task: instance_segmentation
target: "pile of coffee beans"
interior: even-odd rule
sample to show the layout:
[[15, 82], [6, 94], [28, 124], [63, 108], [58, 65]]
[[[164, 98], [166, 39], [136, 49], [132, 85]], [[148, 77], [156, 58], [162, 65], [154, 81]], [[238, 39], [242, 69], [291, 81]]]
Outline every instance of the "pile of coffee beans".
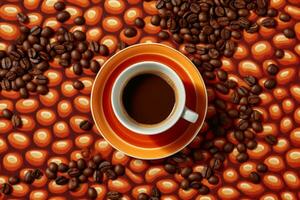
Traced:
[[[160, 26], [163, 30], [158, 34], [161, 40], [172, 38], [175, 43], [184, 45], [187, 53], [189, 57], [202, 74], [207, 84], [210, 85], [210, 81], [214, 81], [211, 86], [218, 92], [224, 95], [230, 95], [230, 103], [216, 97], [213, 103], [216, 109], [216, 114], [207, 120], [210, 130], [203, 133], [204, 140], [197, 149], [186, 149], [167, 160], [164, 166], [166, 171], [171, 174], [180, 173], [185, 179], [181, 183], [181, 188], [187, 190], [190, 188], [198, 189], [199, 193], [206, 194], [210, 191], [206, 186], [201, 184], [201, 180], [205, 178], [212, 185], [218, 184], [219, 180], [216, 174], [222, 167], [222, 163], [225, 161], [226, 155], [230, 153], [236, 148], [238, 152], [236, 159], [239, 163], [246, 162], [249, 158], [247, 153], [247, 149], [252, 150], [257, 147], [255, 135], [263, 130], [261, 113], [253, 108], [261, 102], [259, 96], [263, 90], [254, 76], [248, 76], [243, 78], [247, 86], [239, 86], [236, 81], [228, 79], [227, 72], [221, 69], [222, 64], [221, 59], [223, 57], [231, 58], [234, 54], [237, 47], [237, 43], [242, 37], [242, 32], [245, 31], [250, 34], [258, 32], [260, 26], [267, 28], [276, 28], [277, 22], [275, 18], [278, 14], [277, 10], [268, 7], [268, 0], [262, 0], [255, 1], [247, 0], [237, 0], [233, 1], [213, 0], [158, 0], [156, 6], [159, 12], [151, 18], [151, 23], [155, 26]], [[264, 83], [265, 89], [273, 89], [276, 85], [276, 81], [274, 77], [280, 69], [277, 65], [271, 64], [267, 70], [270, 76]], [[191, 167], [179, 167], [184, 163], [191, 160], [197, 162], [205, 161], [207, 164], [201, 173], [197, 173], [193, 172]], [[264, 173], [267, 169], [264, 164], [259, 164], [260, 168], [264, 168], [264, 171], [253, 172], [248, 179], [254, 183], [259, 183], [260, 179], [259, 173]], [[255, 12], [259, 16], [266, 18], [259, 24], [255, 21], [250, 21], [248, 18], [251, 12]], [[226, 141], [222, 149], [215, 146], [212, 138], [223, 137]], [[238, 144], [234, 144], [228, 141], [226, 135], [232, 131]], [[274, 136], [267, 136], [266, 141], [272, 145], [276, 145], [277, 141]], [[284, 30], [284, 34], [288, 37], [295, 37], [294, 31], [288, 30]], [[277, 58], [282, 58], [285, 53], [281, 50], [277, 50], [274, 55]], [[286, 20], [290, 20], [290, 16], [286, 14], [281, 14], [279, 18]], [[208, 159], [202, 152], [209, 152], [212, 156]], [[228, 105], [231, 105], [228, 110]]]

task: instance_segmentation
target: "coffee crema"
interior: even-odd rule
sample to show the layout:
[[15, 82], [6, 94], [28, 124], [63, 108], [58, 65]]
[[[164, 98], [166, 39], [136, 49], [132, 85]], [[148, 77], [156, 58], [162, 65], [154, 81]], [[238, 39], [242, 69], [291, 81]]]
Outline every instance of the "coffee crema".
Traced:
[[123, 91], [122, 99], [124, 107], [129, 116], [137, 122], [144, 124], [156, 124], [161, 122], [169, 116], [173, 109], [175, 102], [175, 93], [173, 89], [164, 79], [157, 75], [148, 73], [135, 76], [128, 82]]

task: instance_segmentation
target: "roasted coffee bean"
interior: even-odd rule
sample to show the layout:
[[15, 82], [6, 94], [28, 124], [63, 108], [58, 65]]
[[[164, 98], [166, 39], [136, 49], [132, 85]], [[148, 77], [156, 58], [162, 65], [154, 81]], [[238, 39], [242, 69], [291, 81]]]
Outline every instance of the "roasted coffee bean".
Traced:
[[277, 74], [279, 70], [278, 66], [274, 64], [270, 64], [269, 66], [268, 64], [267, 71], [270, 75], [276, 75]]
[[69, 168], [77, 168], [77, 162], [73, 160], [69, 162], [68, 165]]
[[172, 174], [176, 173], [177, 169], [175, 165], [171, 164], [165, 164], [164, 167], [165, 171], [166, 171], [171, 174]]
[[229, 93], [229, 89], [223, 84], [219, 83], [217, 83], [215, 87], [216, 87], [216, 90], [223, 94], [228, 94]]
[[248, 159], [249, 158], [247, 153], [240, 153], [236, 156], [236, 160], [240, 163], [246, 162]]
[[102, 160], [102, 156], [99, 154], [97, 154], [93, 156], [93, 160], [96, 165], [100, 164]]
[[261, 132], [263, 129], [261, 122], [253, 121], [255, 122], [252, 122], [251, 126], [253, 129], [254, 130], [257, 132]]
[[213, 174], [213, 171], [211, 167], [209, 166], [205, 166], [201, 172], [202, 176], [203, 177], [207, 179]]
[[292, 39], [290, 38], [295, 38], [295, 33], [293, 29], [292, 29], [287, 28], [283, 30], [283, 33], [286, 37]]
[[101, 44], [99, 48], [99, 54], [103, 56], [108, 56], [109, 54], [109, 50], [107, 46], [103, 44]]
[[81, 158], [77, 160], [77, 168], [80, 170], [82, 170], [86, 168], [86, 163], [84, 159]]
[[49, 91], [48, 87], [44, 85], [38, 85], [36, 89], [37, 93], [41, 95], [46, 95]]
[[258, 95], [259, 94], [262, 92], [262, 87], [261, 86], [257, 84], [258, 85], [254, 85], [251, 89], [250, 91], [254, 94]]
[[124, 49], [129, 45], [125, 43], [126, 42], [120, 41], [118, 44], [118, 49], [122, 50], [123, 49]]
[[79, 41], [83, 41], [87, 38], [86, 37], [85, 33], [79, 30], [77, 30], [73, 32], [74, 38]]
[[120, 176], [124, 175], [125, 171], [125, 167], [123, 165], [119, 164], [117, 164], [116, 166], [115, 164], [114, 170], [117, 175]]
[[58, 165], [58, 172], [59, 172], [63, 173], [68, 171], [69, 168], [67, 164], [61, 163]]
[[126, 37], [131, 38], [137, 35], [137, 30], [135, 28], [131, 27], [124, 29], [124, 34]]
[[90, 121], [86, 120], [84, 120], [80, 122], [79, 127], [83, 130], [87, 131], [92, 129], [93, 125]]
[[192, 168], [188, 167], [183, 167], [185, 168], [182, 168], [180, 173], [182, 177], [187, 178], [192, 172], [193, 171]]
[[17, 18], [20, 24], [21, 23], [28, 23], [29, 21], [29, 20], [28, 16], [23, 13], [17, 13]]
[[228, 77], [227, 72], [223, 71], [225, 70], [219, 69], [218, 69], [216, 74], [217, 74], [218, 79], [222, 81], [226, 81]]
[[117, 177], [117, 175], [113, 170], [109, 169], [105, 171], [105, 173], [108, 179], [115, 180]]
[[291, 18], [287, 13], [283, 13], [283, 12], [279, 15], [279, 19], [284, 22], [287, 22], [291, 20]]
[[252, 25], [251, 23], [251, 27], [250, 25], [247, 29], [246, 27], [246, 32], [250, 33], [254, 33], [258, 32], [259, 28], [259, 25], [257, 23], [253, 23]]
[[77, 168], [70, 168], [68, 171], [68, 175], [71, 177], [79, 177], [81, 175], [81, 171]]
[[257, 82], [257, 79], [255, 77], [250, 75], [251, 76], [246, 76], [244, 79], [246, 83], [250, 86], [254, 86]]
[[233, 151], [234, 147], [235, 146], [231, 143], [229, 142], [225, 144], [223, 148], [223, 151], [227, 153], [231, 153]]
[[78, 16], [74, 19], [74, 23], [77, 25], [84, 25], [85, 23], [85, 18], [82, 16]]
[[163, 40], [165, 40], [169, 39], [170, 36], [169, 36], [168, 32], [164, 31], [160, 31], [158, 34], [158, 37]]
[[237, 82], [233, 80], [227, 80], [225, 83], [225, 84], [228, 88], [233, 89], [237, 87]]
[[73, 82], [73, 87], [78, 90], [82, 90], [84, 88], [84, 84], [79, 80], [77, 80]]
[[275, 52], [275, 57], [279, 59], [283, 58], [284, 56], [284, 50], [280, 49], [276, 49]]
[[196, 52], [196, 48], [194, 44], [186, 44], [185, 46], [185, 50], [189, 53], [191, 54]]
[[203, 156], [201, 151], [200, 150], [196, 150], [195, 151], [194, 150], [192, 154], [193, 158], [194, 161], [199, 161], [203, 159]]
[[219, 178], [216, 176], [214, 175], [208, 178], [208, 182], [213, 185], [217, 185], [219, 182]]
[[42, 28], [39, 26], [35, 26], [31, 28], [30, 33], [31, 35], [35, 36], [39, 36], [41, 34]]
[[68, 184], [69, 180], [69, 179], [64, 176], [60, 176], [55, 179], [55, 183], [58, 185], [64, 185]]
[[243, 86], [241, 86], [237, 88], [238, 95], [243, 96], [247, 96], [248, 94], [248, 89], [245, 87]]
[[14, 114], [13, 115], [11, 119], [12, 124], [14, 128], [20, 128], [22, 126], [22, 122], [20, 117], [18, 115]]
[[272, 135], [268, 135], [265, 137], [265, 141], [269, 144], [272, 145], [276, 145], [278, 141], [276, 137]]
[[111, 191], [107, 192], [107, 195], [106, 195], [109, 200], [119, 200], [122, 196], [122, 194], [116, 191]]
[[234, 109], [229, 109], [231, 110], [227, 110], [229, 111], [227, 112], [229, 117], [232, 118], [237, 118], [239, 115], [238, 111]]
[[241, 120], [238, 124], [239, 129], [242, 131], [246, 130], [249, 126], [250, 125], [248, 121], [246, 120]]
[[244, 133], [241, 131], [237, 131], [239, 130], [235, 131], [234, 132], [234, 136], [236, 139], [237, 140], [240, 142], [242, 142], [244, 139]]
[[149, 200], [150, 198], [150, 196], [145, 193], [139, 193], [138, 197], [136, 198], [139, 200]]
[[256, 105], [257, 104], [261, 101], [260, 100], [259, 96], [255, 95], [252, 95], [248, 97], [248, 103], [252, 105]]
[[197, 181], [194, 181], [190, 183], [190, 187], [194, 189], [198, 189], [203, 185], [201, 183]]
[[220, 159], [213, 158], [211, 159], [209, 164], [212, 169], [217, 170], [221, 168], [222, 167], [222, 163]]
[[102, 161], [99, 165], [98, 169], [102, 172], [106, 172], [107, 170], [112, 169], [112, 166], [110, 162], [108, 161]]
[[142, 28], [140, 29], [144, 28], [145, 24], [144, 20], [142, 19], [144, 18], [138, 17], [137, 17], [134, 22], [136, 27], [138, 28]]
[[8, 195], [12, 193], [13, 189], [10, 184], [6, 183], [2, 183], [0, 186], [0, 192], [6, 195]]
[[90, 42], [90, 46], [89, 46], [91, 50], [95, 53], [99, 53], [100, 47], [99, 43], [95, 41], [91, 41], [93, 42]]
[[33, 175], [34, 179], [39, 179], [43, 176], [43, 172], [39, 169], [34, 169], [32, 172], [32, 177]]
[[12, 66], [12, 62], [10, 58], [8, 57], [6, 57], [1, 60], [1, 65], [3, 69], [10, 69]]
[[75, 176], [73, 179], [72, 177], [69, 181], [68, 186], [69, 190], [73, 191], [77, 189], [79, 186], [79, 181]]
[[93, 160], [89, 160], [87, 163], [87, 165], [89, 168], [96, 169], [98, 167], [94, 161]]
[[207, 195], [209, 192], [209, 188], [206, 186], [204, 185], [203, 184], [199, 190], [198, 189], [199, 193], [199, 194], [203, 195]]
[[188, 177], [187, 176], [188, 180], [192, 182], [193, 181], [201, 181], [202, 180], [202, 176], [201, 173], [197, 172], [192, 172]]
[[264, 87], [268, 89], [272, 89], [276, 87], [277, 84], [275, 79], [267, 79], [264, 83]]
[[90, 70], [95, 73], [97, 73], [100, 69], [100, 65], [96, 60], [92, 60], [90, 63]]
[[186, 179], [183, 179], [180, 183], [180, 188], [182, 188], [184, 190], [188, 190], [190, 186], [190, 182]]
[[8, 182], [9, 184], [14, 185], [18, 184], [20, 182], [20, 178], [17, 176], [11, 176], [13, 177], [9, 177]]
[[159, 26], [160, 25], [161, 17], [159, 15], [156, 15], [152, 16], [151, 20], [151, 24], [156, 25], [154, 26]]
[[59, 1], [55, 3], [54, 6], [55, 10], [59, 11], [63, 11], [65, 8], [65, 3], [63, 1]]
[[3, 109], [2, 112], [2, 117], [9, 120], [12, 118], [13, 114], [13, 112], [11, 110], [7, 109]]
[[103, 174], [100, 170], [95, 170], [93, 177], [95, 182], [97, 183], [101, 183], [102, 182]]
[[241, 143], [239, 143], [239, 145], [238, 143], [236, 147], [239, 152], [242, 153], [246, 152], [247, 149], [245, 144]]
[[49, 179], [55, 179], [57, 176], [56, 172], [52, 172], [48, 167], [45, 172], [46, 177]]
[[88, 181], [88, 177], [82, 174], [82, 175], [79, 176], [78, 179], [80, 183], [84, 183]]
[[87, 177], [89, 177], [93, 175], [94, 171], [92, 168], [89, 167], [83, 170], [83, 174]]
[[55, 173], [58, 171], [58, 166], [55, 162], [51, 162], [48, 167], [49, 169], [50, 170]]
[[75, 63], [73, 66], [73, 70], [76, 75], [81, 75], [83, 72], [82, 66], [78, 63]]
[[69, 12], [65, 11], [62, 11], [60, 12], [56, 15], [57, 22], [58, 21], [62, 23], [68, 20], [71, 16]]
[[89, 188], [87, 193], [89, 198], [92, 199], [96, 199], [98, 194], [97, 193], [97, 192], [94, 188], [90, 187]]
[[256, 170], [261, 173], [266, 173], [268, 170], [268, 166], [263, 163], [260, 163], [256, 166]]
[[261, 178], [260, 178], [259, 174], [255, 172], [251, 172], [249, 175], [249, 178], [251, 182], [256, 184], [260, 183]]
[[25, 174], [24, 179], [23, 181], [28, 184], [32, 184], [33, 183], [35, 178], [33, 177], [32, 173], [33, 171], [32, 170], [28, 170]]
[[255, 140], [251, 140], [246, 143], [246, 147], [251, 150], [255, 149], [257, 146], [257, 142]]
[[151, 196], [154, 197], [159, 197], [157, 198], [161, 197], [161, 193], [158, 188], [154, 186], [151, 191]]

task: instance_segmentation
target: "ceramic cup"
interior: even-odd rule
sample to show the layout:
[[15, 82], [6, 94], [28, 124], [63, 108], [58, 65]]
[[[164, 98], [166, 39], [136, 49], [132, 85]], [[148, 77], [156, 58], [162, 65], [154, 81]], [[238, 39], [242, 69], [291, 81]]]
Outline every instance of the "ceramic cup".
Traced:
[[[161, 63], [152, 61], [145, 61], [136, 63], [129, 67], [119, 74], [114, 83], [112, 89], [111, 101], [113, 110], [114, 113], [121, 124], [130, 130], [137, 133], [145, 135], [152, 135], [161, 133], [169, 129], [176, 124], [179, 119], [182, 118], [192, 123], [196, 122], [198, 118], [198, 114], [185, 106], [186, 102], [186, 92], [182, 81], [176, 72], [169, 67]], [[172, 88], [175, 94], [175, 102], [172, 110], [167, 118], [160, 122], [156, 124], [143, 124], [139, 123], [129, 116], [126, 111], [123, 104], [122, 99], [124, 89], [126, 85], [132, 78], [142, 74], [153, 74], [160, 77], [166, 81]]]

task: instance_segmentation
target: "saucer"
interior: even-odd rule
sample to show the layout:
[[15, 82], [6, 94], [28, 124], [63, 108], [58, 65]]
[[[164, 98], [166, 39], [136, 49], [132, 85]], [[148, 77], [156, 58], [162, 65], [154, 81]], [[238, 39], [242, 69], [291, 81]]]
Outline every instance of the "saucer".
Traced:
[[[205, 118], [207, 107], [207, 96], [204, 82], [198, 70], [188, 58], [178, 51], [165, 45], [154, 43], [145, 43], [131, 46], [118, 52], [105, 62], [97, 75], [93, 85], [91, 96], [91, 108], [92, 114], [96, 127], [104, 138], [115, 148], [132, 157], [143, 159], [157, 159], [169, 156], [181, 150], [191, 142], [200, 130]], [[186, 92], [186, 106], [199, 114], [198, 119], [194, 124], [181, 119], [170, 129], [162, 133], [155, 135], [142, 135], [131, 131], [122, 125], [117, 119], [113, 111], [110, 99], [112, 87], [115, 80], [122, 71], [135, 63], [144, 61], [151, 61], [160, 62], [172, 68], [179, 76], [183, 81]]]

